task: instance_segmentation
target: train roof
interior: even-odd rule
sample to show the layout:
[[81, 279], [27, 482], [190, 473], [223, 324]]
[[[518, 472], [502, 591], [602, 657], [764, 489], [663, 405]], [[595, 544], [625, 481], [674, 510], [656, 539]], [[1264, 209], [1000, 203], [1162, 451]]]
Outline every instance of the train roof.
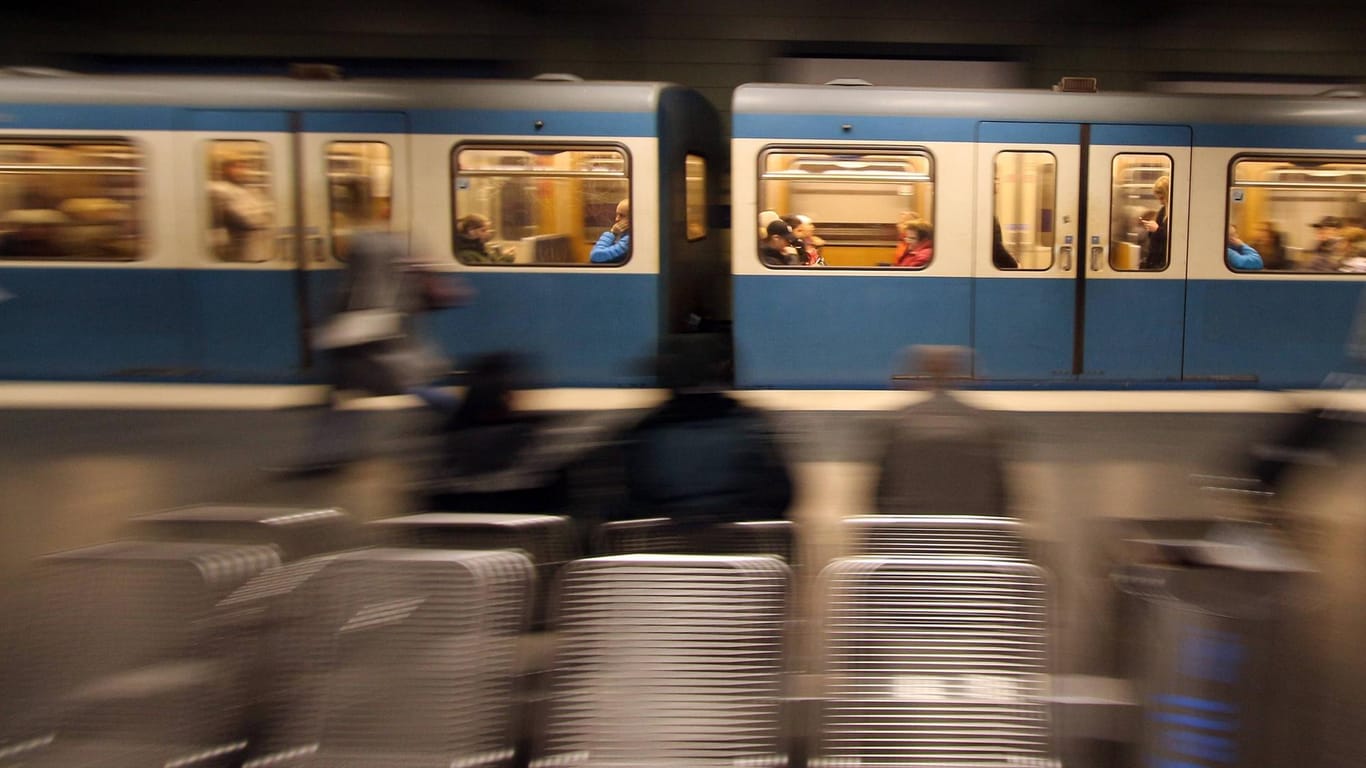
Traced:
[[1068, 121], [1112, 123], [1219, 123], [1366, 126], [1366, 98], [1318, 97], [1179, 95], [1128, 92], [1070, 93], [1045, 90], [953, 89], [865, 86], [770, 84], [742, 84], [733, 94], [734, 115], [849, 115], [937, 117], [1046, 122]]
[[274, 77], [72, 75], [48, 76], [0, 75], [0, 103], [53, 104], [71, 105], [78, 104], [316, 110], [474, 109], [495, 110], [537, 109], [581, 112], [656, 113], [666, 92], [684, 88], [676, 84], [660, 82], [516, 80], [406, 80], [396, 79], [314, 80]]

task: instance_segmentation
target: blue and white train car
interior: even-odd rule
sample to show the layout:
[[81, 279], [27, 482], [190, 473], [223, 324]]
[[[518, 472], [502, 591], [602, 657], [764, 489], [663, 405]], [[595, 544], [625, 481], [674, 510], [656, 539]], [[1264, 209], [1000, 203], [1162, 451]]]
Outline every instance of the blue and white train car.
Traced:
[[[738, 384], [745, 387], [878, 388], [887, 386], [902, 347], [912, 344], [962, 344], [976, 349], [973, 377], [989, 386], [1316, 386], [1339, 365], [1366, 274], [1366, 110], [1360, 99], [1219, 97], [757, 84], [742, 86], [734, 94], [732, 146], [734, 321]], [[788, 250], [751, 225], [766, 211], [809, 218], [805, 241]], [[822, 241], [818, 263], [791, 255]]]
[[[547, 384], [634, 384], [660, 333], [685, 327], [691, 318], [725, 312], [724, 267], [705, 215], [725, 153], [714, 112], [696, 92], [666, 84], [505, 81], [306, 81], [289, 79], [92, 77], [0, 78], [0, 287], [13, 297], [0, 304], [0, 377], [16, 379], [158, 379], [233, 381], [287, 381], [313, 377], [308, 335], [330, 300], [331, 286], [344, 262], [346, 234], [358, 226], [408, 232], [423, 256], [465, 276], [478, 294], [470, 305], [431, 317], [438, 340], [457, 357], [512, 348], [537, 358]], [[629, 245], [611, 263], [590, 263], [589, 252], [622, 200], [630, 200], [633, 223]], [[457, 221], [472, 214], [486, 218], [487, 259], [458, 256]]]

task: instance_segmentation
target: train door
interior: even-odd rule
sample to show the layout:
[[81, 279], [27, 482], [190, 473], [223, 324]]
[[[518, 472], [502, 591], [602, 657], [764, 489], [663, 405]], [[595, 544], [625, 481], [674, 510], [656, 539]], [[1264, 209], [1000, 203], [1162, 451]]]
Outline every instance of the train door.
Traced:
[[296, 117], [285, 111], [237, 110], [192, 110], [188, 115], [192, 140], [190, 154], [196, 172], [187, 176], [194, 179], [198, 190], [185, 200], [194, 208], [181, 213], [197, 223], [194, 236], [185, 241], [196, 253], [187, 272], [196, 321], [193, 330], [195, 367], [214, 378], [257, 380], [285, 379], [295, 374], [300, 362], [298, 295], [292, 245], [296, 214], [295, 149], [291, 136]]
[[1094, 380], [1179, 380], [1182, 375], [1182, 344], [1185, 309], [1187, 193], [1190, 175], [1191, 130], [1184, 126], [1135, 126], [1098, 124], [1091, 127], [1089, 139], [1086, 219], [1080, 376]]
[[1180, 379], [1185, 276], [1185, 194], [1189, 181], [1190, 133], [1188, 128], [1089, 124], [981, 123], [978, 130], [977, 232], [979, 245], [974, 260], [974, 338], [977, 377], [1003, 381]]
[[977, 378], [1004, 380], [1044, 380], [1070, 378], [1073, 372], [1080, 223], [1078, 217], [1082, 126], [1075, 124], [986, 123], [978, 125], [977, 198], [980, 202], [975, 230], [988, 235], [991, 248], [977, 247], [974, 262], [973, 343], [976, 351], [974, 373]]
[[294, 250], [302, 250], [307, 258], [299, 265], [304, 287], [299, 300], [307, 309], [300, 341], [304, 364], [312, 364], [306, 340], [309, 328], [315, 327], [333, 310], [332, 304], [344, 266], [351, 234], [359, 230], [406, 232], [409, 218], [407, 188], [408, 147], [406, 114], [398, 112], [304, 112], [300, 117], [300, 131], [295, 138], [300, 151], [303, 227], [295, 236]]

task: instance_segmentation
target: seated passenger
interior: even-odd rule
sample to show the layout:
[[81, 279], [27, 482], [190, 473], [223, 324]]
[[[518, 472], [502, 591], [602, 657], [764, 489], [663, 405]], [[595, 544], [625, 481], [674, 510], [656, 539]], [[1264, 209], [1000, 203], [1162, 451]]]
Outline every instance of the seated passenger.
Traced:
[[794, 246], [802, 257], [802, 264], [806, 266], [824, 266], [825, 263], [819, 249], [824, 245], [824, 241], [814, 235], [815, 229], [812, 221], [809, 217], [799, 214], [792, 214], [783, 218], [784, 223], [788, 224], [794, 235], [800, 241]]
[[1263, 262], [1257, 251], [1239, 238], [1236, 226], [1229, 225], [1226, 246], [1226, 259], [1229, 266], [1234, 269], [1243, 270], [1263, 270]]
[[1276, 229], [1274, 223], [1270, 221], [1262, 221], [1259, 226], [1256, 235], [1251, 243], [1261, 256], [1263, 261], [1263, 268], [1268, 270], [1287, 269], [1284, 235]]
[[659, 362], [659, 378], [671, 391], [670, 397], [622, 436], [626, 497], [623, 508], [608, 513], [614, 519], [668, 518], [684, 529], [724, 522], [783, 519], [793, 496], [791, 478], [765, 414], [741, 403], [725, 393], [726, 363], [723, 341], [709, 334], [688, 334], [667, 338]]
[[775, 211], [770, 210], [760, 211], [758, 218], [758, 238], [761, 242], [768, 236], [767, 231], [768, 225], [781, 218]]
[[494, 232], [491, 223], [487, 217], [479, 214], [470, 214], [460, 218], [457, 223], [456, 234], [456, 258], [466, 264], [511, 263], [514, 258], [513, 253], [487, 245]]
[[630, 251], [630, 201], [624, 199], [617, 204], [614, 223], [610, 229], [602, 234], [590, 252], [590, 261], [594, 263], [617, 263], [623, 261]]
[[761, 262], [769, 266], [800, 266], [803, 262], [803, 257], [796, 248], [799, 241], [786, 223], [779, 219], [768, 223], [766, 239], [760, 244], [759, 254]]
[[1337, 217], [1325, 216], [1310, 226], [1315, 230], [1315, 246], [1307, 251], [1312, 255], [1312, 260], [1308, 267], [1309, 271], [1336, 272], [1346, 254], [1346, 243], [1339, 234], [1341, 222]]
[[901, 240], [894, 257], [893, 266], [899, 267], [920, 268], [929, 264], [933, 256], [932, 229], [929, 223], [911, 215], [906, 215], [896, 224], [901, 235]]

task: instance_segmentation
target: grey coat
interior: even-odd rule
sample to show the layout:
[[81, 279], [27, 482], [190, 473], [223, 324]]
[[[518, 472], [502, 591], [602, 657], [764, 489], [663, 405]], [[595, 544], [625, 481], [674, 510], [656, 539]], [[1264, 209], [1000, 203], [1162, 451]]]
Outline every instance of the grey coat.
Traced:
[[427, 308], [423, 287], [424, 272], [409, 260], [406, 238], [388, 233], [363, 233], [355, 235], [350, 248], [347, 272], [334, 311], [389, 308], [401, 313], [403, 333], [401, 337], [331, 351], [332, 385], [339, 389], [360, 390], [373, 395], [399, 394], [431, 382], [449, 366], [439, 349], [420, 335], [415, 317]]

